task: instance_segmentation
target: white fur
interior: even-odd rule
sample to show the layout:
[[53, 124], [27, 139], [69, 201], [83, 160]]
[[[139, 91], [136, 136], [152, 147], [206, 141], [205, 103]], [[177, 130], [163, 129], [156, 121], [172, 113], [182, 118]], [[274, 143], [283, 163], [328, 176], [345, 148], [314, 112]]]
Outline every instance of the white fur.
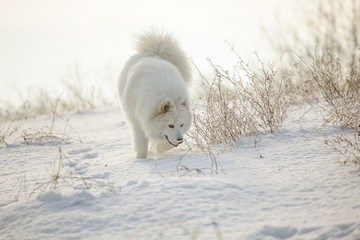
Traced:
[[137, 36], [137, 48], [138, 53], [131, 57], [125, 65], [119, 79], [119, 93], [122, 107], [132, 127], [133, 133], [134, 147], [137, 154], [137, 158], [146, 158], [148, 154], [148, 146], [149, 140], [156, 142], [156, 151], [161, 152], [168, 150], [182, 142], [183, 134], [189, 129], [191, 122], [191, 113], [189, 107], [189, 101], [186, 83], [190, 83], [190, 69], [188, 60], [172, 35], [154, 30], [150, 31], [142, 35]]

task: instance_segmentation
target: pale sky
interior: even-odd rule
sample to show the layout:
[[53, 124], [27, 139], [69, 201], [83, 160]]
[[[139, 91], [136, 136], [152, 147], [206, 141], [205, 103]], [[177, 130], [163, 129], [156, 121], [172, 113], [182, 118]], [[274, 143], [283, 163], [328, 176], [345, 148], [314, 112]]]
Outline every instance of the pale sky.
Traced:
[[287, 11], [295, 0], [188, 0], [175, 1], [155, 0], [150, 1], [142, 0], [0, 0], [0, 82], [1, 86], [0, 95], [4, 100], [15, 96], [9, 86], [15, 85], [22, 91], [31, 86], [40, 86], [52, 88], [57, 88], [60, 78], [64, 78], [76, 61], [89, 77], [90, 81], [100, 81], [105, 74], [114, 84], [124, 62], [134, 53], [132, 41], [133, 34], [138, 33], [152, 25], [159, 26], [173, 33], [178, 39], [184, 49], [204, 72], [207, 66], [206, 58], [209, 57], [219, 64], [230, 65], [235, 60], [224, 40], [231, 41], [242, 55], [246, 56], [257, 50], [260, 55], [271, 58], [275, 57], [259, 27], [273, 28], [275, 13], [281, 14]]

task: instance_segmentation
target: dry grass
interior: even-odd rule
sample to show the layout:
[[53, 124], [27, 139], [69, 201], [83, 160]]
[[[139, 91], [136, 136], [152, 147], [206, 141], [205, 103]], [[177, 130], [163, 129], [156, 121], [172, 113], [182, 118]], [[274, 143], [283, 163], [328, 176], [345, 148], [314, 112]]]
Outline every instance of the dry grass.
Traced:
[[[180, 156], [178, 163], [176, 167], [176, 171], [179, 177], [186, 176], [190, 175], [190, 174], [194, 173], [197, 175], [205, 175], [206, 171], [210, 171], [210, 174], [216, 174], [216, 175], [220, 174], [225, 173], [223, 169], [221, 164], [217, 161], [217, 155], [220, 151], [219, 150], [217, 154], [214, 153], [215, 152], [210, 145], [198, 143], [188, 143], [188, 141], [184, 141], [187, 145], [188, 149], [182, 156]], [[186, 157], [189, 152], [196, 153], [196, 149], [200, 150], [200, 152], [210, 159], [210, 167], [193, 168], [191, 167], [185, 166], [182, 162], [183, 158]]]
[[231, 72], [215, 65], [210, 61], [215, 73], [211, 81], [204, 79], [204, 85], [207, 90], [205, 96], [201, 101], [199, 109], [194, 109], [193, 128], [190, 132], [190, 137], [195, 140], [196, 144], [203, 149], [213, 144], [238, 142], [244, 137], [250, 136], [255, 137], [255, 143], [257, 143], [259, 134], [272, 133], [278, 130], [286, 116], [287, 110], [295, 99], [295, 95], [287, 95], [282, 79], [277, 77], [276, 68], [274, 62], [267, 64], [260, 60], [257, 54], [255, 55], [260, 67], [254, 68], [244, 62], [240, 56], [234, 49], [232, 49], [238, 58], [238, 63]]
[[[33, 144], [31, 143], [40, 144], [46, 142], [52, 141], [64, 143], [68, 143], [72, 140], [82, 143], [81, 137], [79, 135], [77, 131], [73, 128], [68, 119], [66, 120], [59, 114], [57, 112], [58, 104], [60, 100], [59, 98], [53, 107], [52, 114], [52, 118], [50, 126], [44, 126], [40, 128], [31, 129], [27, 129], [23, 130], [21, 134], [21, 138], [28, 144]], [[57, 131], [54, 127], [55, 121], [57, 119], [59, 119], [65, 123], [64, 128], [62, 132]], [[71, 136], [66, 132], [70, 129], [75, 137]]]
[[[289, 91], [295, 91], [303, 96], [317, 97], [318, 93], [318, 87], [316, 83], [311, 80], [311, 68], [304, 68], [302, 61], [298, 56], [302, 56], [306, 61], [310, 61], [315, 57], [323, 56], [329, 59], [326, 52], [330, 51], [331, 58], [339, 59], [341, 64], [341, 68], [349, 73], [358, 67], [358, 63], [360, 55], [360, 0], [315, 0], [311, 3], [299, 1], [295, 6], [297, 11], [294, 14], [292, 21], [287, 21], [279, 16], [277, 26], [280, 26], [274, 34], [264, 27], [264, 31], [268, 38], [269, 42], [277, 52], [283, 55], [283, 63], [281, 67], [281, 73], [288, 79], [287, 84]], [[290, 29], [287, 31], [282, 31], [285, 29]]]
[[[15, 86], [13, 88], [17, 93], [21, 103], [18, 105], [11, 103], [0, 98], [0, 120], [7, 121], [15, 119], [24, 119], [41, 115], [47, 115], [52, 113], [53, 106], [57, 104], [57, 111], [61, 113], [75, 112], [79, 112], [101, 106], [117, 103], [117, 98], [116, 91], [111, 91], [112, 95], [106, 91], [109, 86], [108, 79], [96, 79], [99, 85], [93, 85], [89, 86], [89, 76], [84, 73], [78, 63], [74, 63], [66, 76], [61, 78], [61, 84], [57, 90], [49, 91], [49, 89], [38, 87], [30, 87], [25, 95]], [[105, 78], [109, 78], [110, 76], [107, 75], [98, 77]]]
[[344, 133], [334, 135], [334, 134], [325, 133], [321, 132], [321, 133], [324, 138], [324, 143], [330, 147], [333, 150], [337, 152], [343, 156], [344, 158], [343, 162], [344, 164], [349, 163], [359, 164], [360, 166], [360, 131], [356, 131], [358, 132], [353, 132], [349, 133], [343, 132]]
[[64, 161], [70, 162], [66, 155], [62, 150], [61, 146], [60, 146], [56, 157], [54, 161], [49, 170], [49, 177], [42, 181], [38, 181], [33, 184], [28, 183], [25, 176], [19, 180], [19, 185], [17, 191], [15, 195], [15, 201], [18, 201], [22, 199], [27, 200], [39, 197], [43, 193], [50, 190], [52, 191], [56, 191], [68, 189], [73, 191], [77, 190], [102, 189], [115, 193], [115, 189], [113, 184], [98, 180], [95, 180], [87, 178], [74, 169], [68, 169], [65, 173], [64, 166]]
[[27, 200], [32, 198], [34, 194], [39, 195], [47, 190], [56, 190], [60, 185], [73, 186], [66, 178], [62, 173], [63, 165], [63, 158], [64, 156], [61, 147], [59, 147], [58, 156], [55, 160], [51, 168], [51, 171], [49, 175], [49, 179], [42, 182], [36, 182], [31, 188], [30, 184], [26, 180], [26, 176], [19, 180], [19, 185], [17, 193], [15, 196], [15, 201], [19, 201], [22, 197]]
[[285, 26], [281, 23], [282, 29], [289, 28], [295, 30], [281, 35], [277, 34], [269, 39], [275, 48], [281, 53], [285, 52], [283, 60], [288, 60], [282, 65], [281, 73], [287, 80], [288, 90], [297, 94], [309, 103], [318, 98], [322, 111], [324, 125], [337, 126], [344, 130], [340, 133], [327, 133], [321, 132], [324, 138], [324, 142], [334, 150], [344, 156], [344, 162], [352, 162], [359, 163], [360, 155], [358, 134], [360, 122], [360, 0], [316, 0], [313, 5], [299, 3], [298, 9], [303, 9], [301, 17], [290, 26]]
[[[67, 158], [67, 154], [62, 151], [62, 144], [74, 141], [82, 143], [81, 138], [75, 129], [71, 125], [68, 119], [64, 119], [61, 115], [57, 113], [58, 105], [60, 100], [59, 98], [52, 107], [52, 118], [49, 125], [38, 128], [22, 130], [20, 138], [28, 145], [35, 144], [35, 145], [50, 144], [54, 143], [59, 146], [57, 155], [49, 171], [49, 178], [37, 182], [33, 184], [28, 183], [25, 176], [19, 180], [19, 186], [15, 197], [15, 201], [19, 201], [21, 198], [27, 200], [36, 197], [49, 190], [53, 191], [67, 189], [73, 190], [97, 188], [98, 189], [106, 189], [110, 191], [115, 192], [113, 185], [100, 181], [87, 178], [73, 168], [69, 167], [65, 173], [64, 168], [64, 161], [67, 161], [68, 165], [72, 166], [71, 161]], [[11, 126], [10, 124], [1, 139], [4, 139], [12, 134], [12, 132], [16, 133], [19, 129], [14, 129], [10, 133]], [[61, 132], [55, 129], [55, 124], [57, 120], [61, 120], [64, 124], [64, 128]]]
[[[61, 114], [67, 112], [78, 112], [93, 108], [96, 106], [111, 104], [102, 88], [97, 88], [97, 92], [93, 86], [91, 91], [87, 91], [83, 86], [86, 81], [86, 77], [81, 71], [79, 64], [75, 63], [73, 67], [69, 72], [66, 82], [64, 77], [62, 81], [66, 94], [53, 93], [43, 88], [37, 88], [33, 87], [29, 89], [25, 98], [20, 90], [14, 87], [22, 103], [18, 107], [6, 101], [0, 100], [0, 119], [1, 123], [0, 134], [0, 143], [7, 146], [19, 140], [19, 138], [23, 140], [28, 144], [34, 143], [39, 144], [50, 141], [53, 141], [65, 143], [73, 140], [81, 142], [81, 138], [75, 129], [71, 125], [68, 119], [64, 119]], [[43, 126], [39, 128], [25, 129], [19, 133], [21, 129], [18, 123], [23, 119], [39, 116], [40, 115], [52, 115], [52, 123], [48, 126]], [[54, 124], [55, 119], [60, 120], [65, 123], [64, 131], [55, 131]], [[70, 130], [74, 138], [68, 134]]]
[[[0, 131], [0, 145], [2, 144], [8, 146], [22, 140], [28, 145], [33, 144], [42, 144], [51, 142], [60, 143], [67, 143], [73, 141], [82, 142], [81, 138], [76, 130], [72, 126], [69, 121], [69, 119], [64, 119], [57, 111], [60, 98], [59, 97], [52, 107], [52, 118], [50, 124], [39, 128], [33, 128], [21, 129], [18, 119], [14, 119], [10, 121], [3, 120], [3, 127]], [[55, 123], [58, 119], [64, 123], [64, 127], [62, 131], [55, 130]]]
[[[355, 50], [354, 54], [348, 52], [344, 52], [344, 46], [337, 45], [335, 40], [331, 45], [327, 42], [323, 42], [322, 48], [318, 47], [313, 50], [308, 50], [306, 54], [299, 54], [293, 53], [297, 59], [297, 68], [303, 72], [302, 78], [304, 86], [307, 84], [312, 87], [312, 92], [308, 91], [305, 97], [311, 100], [316, 96], [320, 98], [320, 102], [324, 102], [327, 104], [322, 108], [322, 112], [324, 125], [334, 125], [345, 129], [340, 133], [336, 133], [332, 134], [323, 132], [320, 133], [324, 138], [324, 143], [340, 154], [345, 158], [344, 162], [360, 163], [360, 157], [359, 138], [358, 134], [360, 123], [360, 57]], [[349, 46], [360, 49], [360, 42], [355, 38], [351, 38]], [[356, 28], [353, 28], [354, 33], [359, 34], [360, 23]]]
[[49, 114], [49, 110], [51, 106], [56, 100], [58, 98], [52, 98], [50, 93], [44, 89], [40, 88], [29, 88], [26, 97], [23, 96], [18, 89], [16, 89], [19, 96], [18, 98], [21, 100], [21, 105], [17, 106], [9, 102], [4, 101], [0, 101], [0, 119], [4, 121], [9, 120], [17, 119], [18, 120], [36, 116]]
[[[13, 140], [10, 139], [15, 135], [16, 135], [20, 128], [20, 127], [16, 122], [14, 118], [13, 120], [9, 121], [3, 121], [3, 123], [1, 123], [2, 128], [0, 130], [0, 145], [4, 145], [9, 146], [9, 144], [13, 143]], [[12, 141], [11, 143], [9, 142]]]
[[314, 82], [317, 87], [317, 91], [327, 103], [329, 105], [323, 110], [326, 112], [325, 123], [330, 123], [342, 127], [357, 129], [360, 123], [360, 57], [357, 63], [350, 69], [346, 69], [343, 65], [339, 55], [334, 49], [326, 49], [315, 53], [310, 58], [306, 58], [299, 56], [305, 69], [310, 72], [310, 81]]
[[[259, 67], [253, 67], [249, 64], [245, 63], [239, 54], [232, 47], [231, 49], [238, 58], [238, 62], [231, 72], [209, 61], [214, 71], [214, 77], [210, 80], [203, 77], [203, 89], [205, 89], [205, 94], [199, 101], [193, 111], [193, 125], [188, 134], [190, 138], [189, 149], [198, 149], [209, 157], [211, 161], [211, 173], [219, 174], [224, 172], [222, 166], [217, 160], [217, 156], [228, 149], [223, 144], [239, 143], [244, 138], [253, 138], [255, 147], [260, 140], [261, 135], [278, 131], [287, 115], [287, 111], [297, 96], [288, 94], [285, 87], [284, 82], [277, 74], [275, 62], [265, 63], [255, 54], [257, 65]], [[203, 169], [190, 169], [180, 165], [181, 158], [177, 167], [179, 173], [179, 165], [183, 175], [195, 171], [201, 175]]]
[[326, 125], [334, 125], [345, 129], [340, 133], [331, 134], [323, 132], [319, 133], [324, 137], [324, 143], [329, 146], [335, 151], [341, 154], [344, 158], [344, 163], [352, 162], [350, 163], [360, 164], [359, 128], [360, 124], [360, 57], [357, 63], [352, 65], [352, 68], [349, 69], [344, 66], [338, 53], [332, 49], [326, 49], [318, 53], [314, 54], [308, 59], [301, 57], [304, 67], [311, 73], [310, 80], [316, 83], [317, 91], [322, 97], [327, 104], [322, 110], [324, 123]]

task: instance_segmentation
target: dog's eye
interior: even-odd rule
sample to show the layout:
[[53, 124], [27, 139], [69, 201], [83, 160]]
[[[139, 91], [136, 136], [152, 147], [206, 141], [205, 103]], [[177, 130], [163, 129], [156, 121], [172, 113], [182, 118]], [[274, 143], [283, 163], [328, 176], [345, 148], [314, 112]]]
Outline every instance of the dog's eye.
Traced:
[[184, 124], [181, 124], [180, 127], [182, 128]]
[[169, 124], [168, 127], [170, 128], [174, 128], [174, 125], [173, 124]]

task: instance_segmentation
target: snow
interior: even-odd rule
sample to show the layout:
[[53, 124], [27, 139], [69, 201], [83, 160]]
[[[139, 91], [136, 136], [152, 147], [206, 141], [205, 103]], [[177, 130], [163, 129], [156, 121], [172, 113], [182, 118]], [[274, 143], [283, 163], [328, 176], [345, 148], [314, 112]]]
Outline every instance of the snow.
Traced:
[[[56, 119], [54, 128], [73, 137], [69, 143], [62, 143], [53, 139], [28, 144], [19, 138], [12, 145], [0, 147], [0, 239], [360, 239], [360, 180], [359, 167], [351, 164], [341, 164], [341, 156], [324, 145], [316, 129], [322, 129], [335, 134], [339, 130], [334, 127], [322, 125], [322, 116], [315, 106], [303, 116], [307, 109], [293, 105], [280, 132], [261, 136], [260, 142], [255, 147], [253, 139], [244, 139], [236, 145], [215, 146], [212, 151], [220, 153], [216, 156], [221, 171], [217, 174], [211, 173], [211, 159], [205, 154], [192, 150], [187, 152], [187, 146], [181, 146], [163, 155], [151, 155], [149, 159], [135, 159], [131, 144], [130, 130], [119, 108], [115, 107], [98, 109], [82, 113], [65, 115], [64, 120], [69, 119], [70, 126], [60, 119]], [[48, 127], [53, 119], [49, 116], [20, 121], [21, 129]], [[60, 176], [54, 186], [53, 175]]]

